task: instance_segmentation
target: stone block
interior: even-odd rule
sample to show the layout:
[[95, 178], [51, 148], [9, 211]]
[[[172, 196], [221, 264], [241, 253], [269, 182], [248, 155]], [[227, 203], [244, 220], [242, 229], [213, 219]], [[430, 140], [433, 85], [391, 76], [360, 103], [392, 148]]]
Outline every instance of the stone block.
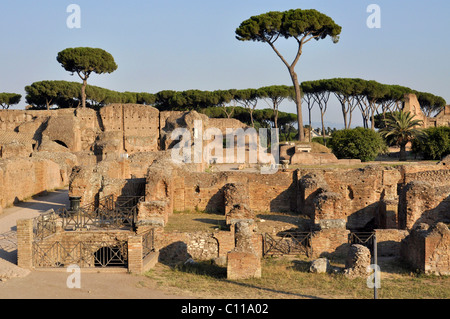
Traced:
[[168, 221], [169, 214], [168, 205], [168, 201], [158, 201], [148, 201], [139, 203], [138, 207], [137, 226], [164, 226]]
[[256, 254], [252, 253], [244, 252], [232, 251], [227, 254], [227, 279], [231, 280], [235, 280], [255, 278], [261, 278], [261, 260]]
[[312, 273], [326, 273], [328, 272], [330, 268], [330, 264], [327, 258], [321, 258], [314, 260], [311, 264], [309, 270]]

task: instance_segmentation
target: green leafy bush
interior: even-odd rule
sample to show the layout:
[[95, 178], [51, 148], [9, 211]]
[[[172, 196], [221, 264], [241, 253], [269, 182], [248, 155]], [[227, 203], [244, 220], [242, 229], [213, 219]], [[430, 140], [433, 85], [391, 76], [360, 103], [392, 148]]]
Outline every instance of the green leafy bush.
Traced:
[[412, 144], [412, 149], [413, 153], [420, 155], [425, 159], [430, 160], [439, 160], [450, 153], [450, 127], [434, 127], [433, 128], [429, 128], [423, 131], [427, 134], [421, 139], [415, 139]]
[[384, 141], [380, 134], [370, 129], [366, 129], [360, 127], [353, 129], [349, 129], [339, 130], [333, 133], [331, 139], [328, 143], [336, 157], [341, 158], [359, 159], [363, 162], [373, 161], [377, 156], [383, 152], [386, 146]]

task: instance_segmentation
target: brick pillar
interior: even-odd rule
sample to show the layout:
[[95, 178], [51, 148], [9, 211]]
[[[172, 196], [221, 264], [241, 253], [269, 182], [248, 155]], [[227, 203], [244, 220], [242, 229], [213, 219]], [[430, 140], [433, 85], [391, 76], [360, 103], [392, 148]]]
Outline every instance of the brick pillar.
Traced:
[[18, 247], [17, 252], [17, 265], [22, 268], [27, 269], [32, 269], [33, 265], [33, 255], [32, 251], [33, 239], [33, 219], [23, 219], [17, 221], [17, 243]]
[[237, 279], [261, 278], [261, 257], [255, 253], [253, 230], [249, 223], [240, 221], [235, 226], [235, 248], [227, 254], [227, 278], [232, 280]]
[[131, 273], [135, 273], [139, 274], [143, 272], [143, 241], [142, 236], [129, 236], [128, 239], [128, 271]]

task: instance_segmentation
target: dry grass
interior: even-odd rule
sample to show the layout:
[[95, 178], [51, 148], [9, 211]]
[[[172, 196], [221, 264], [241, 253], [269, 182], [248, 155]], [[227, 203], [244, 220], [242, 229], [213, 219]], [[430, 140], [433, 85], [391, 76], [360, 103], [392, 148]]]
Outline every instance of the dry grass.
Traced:
[[[373, 298], [373, 290], [366, 287], [366, 278], [348, 279], [342, 273], [322, 274], [313, 274], [308, 272], [310, 261], [301, 257], [292, 259], [288, 258], [271, 258], [263, 260], [262, 269], [262, 278], [245, 280], [226, 280], [226, 268], [217, 266], [209, 262], [200, 262], [196, 265], [171, 267], [159, 264], [156, 268], [146, 274], [150, 278], [157, 281], [160, 289], [166, 289], [172, 293], [178, 293], [198, 298], [227, 299], [290, 299], [295, 298], [358, 299], [368, 299]], [[450, 277], [426, 276], [405, 272], [397, 262], [388, 261], [382, 266], [381, 284], [382, 286], [378, 293], [379, 298], [392, 299], [450, 299]], [[332, 264], [338, 269], [342, 264]], [[383, 272], [385, 268], [388, 272]]]
[[210, 213], [199, 211], [185, 211], [181, 212], [176, 212], [170, 217], [168, 222], [165, 228], [165, 232], [170, 232], [174, 231], [183, 232], [192, 232], [203, 231], [212, 232], [218, 229], [227, 229], [225, 221], [225, 216], [222, 214], [218, 214]]

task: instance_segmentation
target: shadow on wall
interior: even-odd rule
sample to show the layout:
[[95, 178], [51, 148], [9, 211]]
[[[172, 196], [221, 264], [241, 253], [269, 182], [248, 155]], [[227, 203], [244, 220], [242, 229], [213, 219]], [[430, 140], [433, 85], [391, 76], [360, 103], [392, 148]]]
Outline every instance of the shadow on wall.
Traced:
[[445, 224], [450, 225], [450, 195], [443, 200], [434, 209], [430, 209], [423, 212], [421, 216], [414, 224], [413, 229], [420, 224], [423, 223], [429, 224], [431, 226], [439, 222], [443, 222]]
[[[425, 183], [417, 184], [410, 183], [402, 190], [399, 201], [398, 215], [399, 225], [399, 229], [413, 229], [421, 223], [425, 223], [431, 226], [439, 222], [450, 224], [450, 193], [449, 188], [445, 186], [437, 188], [433, 188]], [[436, 205], [435, 208], [431, 206]]]
[[168, 245], [164, 247], [159, 250], [159, 262], [165, 265], [173, 267], [181, 262], [185, 262], [188, 259], [193, 257], [188, 253], [188, 248], [186, 243], [181, 241], [177, 241]]
[[322, 252], [319, 256], [319, 258], [326, 258], [330, 260], [334, 260], [341, 261], [345, 260], [348, 254], [348, 252], [350, 245], [351, 244], [347, 243], [339, 246], [332, 252]]
[[292, 174], [293, 180], [289, 187], [285, 190], [280, 193], [280, 194], [270, 201], [270, 212], [299, 212], [300, 210], [298, 206], [298, 200], [297, 198], [299, 193], [298, 191], [296, 174]]
[[362, 232], [371, 232], [375, 229], [379, 227], [376, 222], [378, 216], [380, 204], [378, 201], [365, 207], [353, 213], [347, 217], [347, 228], [353, 231]]
[[[216, 214], [225, 214], [224, 190], [226, 185], [224, 185], [220, 190], [211, 196], [211, 197], [208, 201], [205, 208], [206, 212]], [[196, 192], [201, 192], [201, 188], [199, 186], [196, 190]]]

